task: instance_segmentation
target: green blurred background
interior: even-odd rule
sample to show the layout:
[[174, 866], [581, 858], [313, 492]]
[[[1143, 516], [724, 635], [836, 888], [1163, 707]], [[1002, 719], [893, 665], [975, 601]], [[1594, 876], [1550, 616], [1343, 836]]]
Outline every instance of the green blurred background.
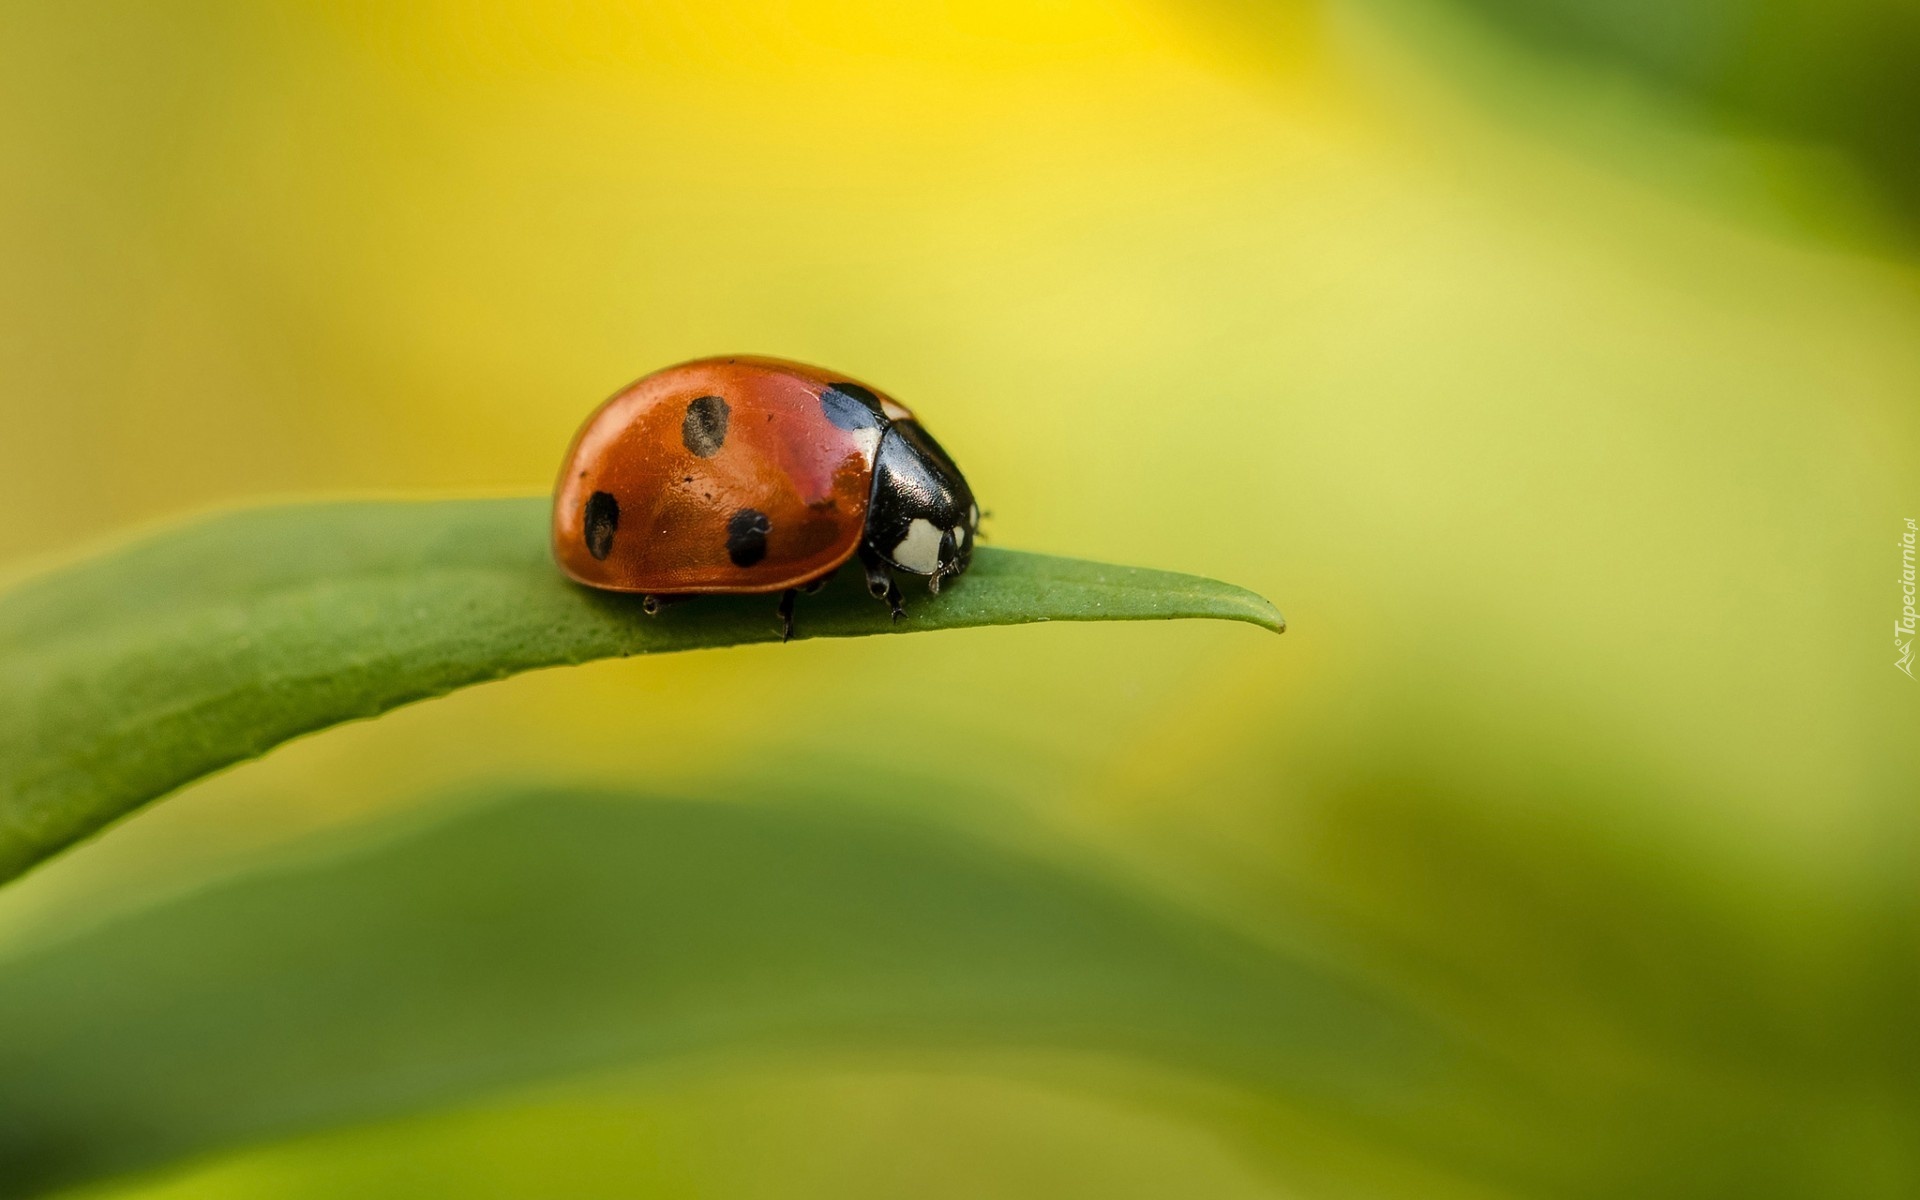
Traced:
[[180, 3], [0, 7], [0, 571], [23, 572], [182, 511], [291, 495], [540, 492], [578, 421], [607, 393], [658, 365], [727, 350], [783, 355], [859, 373], [914, 405], [967, 470], [999, 544], [1205, 573], [1256, 588], [1289, 614], [1283, 640], [1228, 625], [1036, 627], [709, 652], [532, 674], [295, 743], [166, 801], [0, 893], [0, 968], [226, 880], [391, 838], [503, 780], [627, 789], [692, 801], [915, 816], [986, 844], [1073, 863], [1152, 903], [1339, 970], [1481, 1048], [1558, 1106], [1551, 1133], [1515, 1101], [1478, 1133], [1509, 1169], [1486, 1172], [1409, 1140], [1325, 1131], [1308, 1105], [1175, 1063], [973, 1032], [940, 1045], [722, 1046], [636, 1071], [605, 1063], [457, 1104], [239, 1149], [88, 1193], [118, 1196], [1920, 1195], [1920, 685], [1893, 669], [1901, 531], [1920, 511], [1920, 16], [1908, 0], [1402, 0], [951, 3]]

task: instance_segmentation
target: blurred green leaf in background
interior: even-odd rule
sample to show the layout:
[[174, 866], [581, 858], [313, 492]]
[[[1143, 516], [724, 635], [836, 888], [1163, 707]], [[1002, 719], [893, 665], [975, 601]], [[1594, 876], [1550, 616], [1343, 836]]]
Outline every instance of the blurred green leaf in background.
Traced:
[[1607, 4], [1581, 0], [1466, 0], [1459, 6], [1526, 45], [1556, 56], [1587, 61], [1638, 77], [1729, 132], [1802, 141], [1843, 151], [1884, 190], [1887, 201], [1910, 223], [1920, 218], [1920, 165], [1912, 151], [1920, 141], [1920, 9], [1904, 0], [1841, 0], [1835, 3], [1782, 3], [1777, 0], [1646, 0]]
[[1610, 5], [1579, 0], [1046, 0], [1040, 3], [208, 3], [0, 7], [0, 556], [23, 578], [137, 524], [274, 496], [539, 492], [588, 409], [659, 364], [741, 348], [841, 366], [904, 397], [963, 464], [1002, 545], [1225, 578], [1287, 602], [1283, 640], [1212, 622], [1032, 627], [705, 650], [526, 673], [298, 740], [190, 787], [0, 889], [0, 1184], [97, 1196], [1699, 1196], [1908, 1197], [1920, 1190], [1919, 686], [1894, 666], [1905, 522], [1920, 517], [1920, 282], [1914, 247], [1915, 36], [1911, 6], [1885, 0]]
[[1469, 1051], [1312, 967], [1290, 964], [1231, 934], [1066, 869], [887, 816], [794, 805], [753, 807], [542, 793], [342, 861], [238, 881], [11, 965], [0, 995], [6, 1062], [0, 1156], [13, 1166], [9, 1194], [317, 1125], [384, 1116], [551, 1072], [728, 1048], [821, 1044], [875, 1053], [961, 1044], [1115, 1050], [1192, 1067], [1389, 1128], [1409, 1109], [1450, 1126], [1435, 1089], [1460, 1087]]

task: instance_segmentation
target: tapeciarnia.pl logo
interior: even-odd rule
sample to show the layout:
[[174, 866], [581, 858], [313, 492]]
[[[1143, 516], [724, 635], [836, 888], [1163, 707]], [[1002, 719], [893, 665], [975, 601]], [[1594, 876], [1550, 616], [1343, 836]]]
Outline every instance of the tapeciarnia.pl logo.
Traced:
[[1915, 518], [1908, 518], [1901, 540], [1902, 558], [1901, 585], [1903, 596], [1901, 615], [1895, 624], [1896, 668], [1913, 678], [1915, 652], [1914, 641], [1916, 630], [1916, 538], [1917, 528]]

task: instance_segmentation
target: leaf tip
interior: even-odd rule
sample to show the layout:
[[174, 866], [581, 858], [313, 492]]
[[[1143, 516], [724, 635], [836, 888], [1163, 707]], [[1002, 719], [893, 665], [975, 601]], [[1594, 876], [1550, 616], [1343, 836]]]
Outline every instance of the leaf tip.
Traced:
[[1275, 605], [1259, 594], [1248, 589], [1228, 584], [1220, 584], [1231, 593], [1234, 603], [1232, 612], [1223, 612], [1218, 615], [1256, 625], [1275, 634], [1284, 633], [1288, 627], [1286, 618]]
[[1269, 600], [1253, 595], [1254, 604], [1250, 605], [1251, 610], [1248, 620], [1275, 634], [1285, 633], [1288, 627], [1285, 616]]

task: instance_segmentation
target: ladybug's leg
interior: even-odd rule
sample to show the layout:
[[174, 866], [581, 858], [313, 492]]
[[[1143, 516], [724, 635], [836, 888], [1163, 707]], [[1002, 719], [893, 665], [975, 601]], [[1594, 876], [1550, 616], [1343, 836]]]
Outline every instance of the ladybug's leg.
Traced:
[[835, 573], [830, 571], [825, 575], [783, 592], [779, 601], [777, 611], [782, 623], [782, 643], [791, 639], [794, 627], [793, 617], [797, 598], [801, 594], [809, 595], [818, 594], [827, 584]]
[[669, 605], [677, 604], [689, 598], [687, 595], [675, 594], [643, 594], [641, 598], [641, 609], [647, 616], [656, 616]]
[[905, 615], [902, 594], [889, 567], [863, 545], [860, 557], [865, 571], [868, 589], [875, 598], [884, 599], [889, 605], [893, 620], [897, 621]]
[[789, 641], [793, 633], [794, 623], [793, 619], [795, 602], [800, 590], [796, 588], [789, 588], [782, 592], [777, 608], [777, 612], [782, 624], [781, 643]]

